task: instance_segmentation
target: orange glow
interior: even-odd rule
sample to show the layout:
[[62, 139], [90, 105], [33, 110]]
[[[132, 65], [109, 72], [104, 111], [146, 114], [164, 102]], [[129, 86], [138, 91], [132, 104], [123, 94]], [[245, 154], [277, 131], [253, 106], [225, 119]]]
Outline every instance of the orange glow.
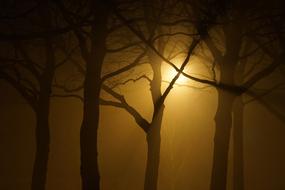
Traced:
[[[165, 82], [171, 82], [174, 77], [176, 76], [177, 72], [174, 68], [166, 64], [164, 66], [163, 64], [162, 71], [162, 77]], [[182, 75], [181, 74], [175, 84], [184, 85], [189, 83], [189, 79]]]

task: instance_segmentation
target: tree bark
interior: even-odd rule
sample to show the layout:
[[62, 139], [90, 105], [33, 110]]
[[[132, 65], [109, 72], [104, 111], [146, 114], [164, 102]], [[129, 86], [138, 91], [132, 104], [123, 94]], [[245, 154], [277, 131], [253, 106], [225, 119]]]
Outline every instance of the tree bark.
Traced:
[[[83, 52], [83, 55], [87, 55], [87, 57], [85, 56], [86, 67], [86, 71], [84, 85], [83, 119], [81, 127], [80, 136], [81, 160], [81, 168], [82, 190], [100, 190], [100, 180], [98, 158], [98, 154], [97, 139], [99, 123], [99, 103], [101, 84], [101, 71], [104, 59], [106, 53], [105, 49], [105, 44], [108, 33], [108, 28], [107, 28], [109, 13], [110, 11], [106, 4], [102, 1], [96, 0], [91, 5], [94, 10], [94, 24], [91, 29], [91, 46], [89, 52]], [[82, 51], [86, 51], [86, 49], [82, 49]]]
[[52, 82], [54, 75], [55, 68], [54, 67], [54, 51], [51, 44], [49, 40], [46, 45], [47, 56], [46, 67], [41, 78], [40, 83], [40, 91], [38, 103], [36, 110], [36, 117], [37, 121], [36, 128], [36, 149], [35, 158], [33, 170], [31, 189], [34, 190], [43, 190], [45, 189], [47, 173], [49, 155], [50, 137], [49, 123], [50, 103], [50, 98]]
[[144, 190], [157, 190], [158, 182], [159, 167], [160, 161], [161, 136], [160, 134], [163, 115], [164, 106], [162, 106], [159, 112], [155, 118], [154, 118], [146, 135], [147, 141], [147, 159], [145, 177]]
[[232, 94], [225, 91], [219, 90], [218, 99], [218, 109], [215, 118], [216, 124], [216, 128], [214, 140], [213, 166], [212, 170], [211, 185], [211, 190], [226, 190], [227, 180], [228, 160], [228, 156], [230, 137], [232, 121], [231, 111], [232, 109], [233, 99]]
[[51, 38], [50, 40], [48, 37], [45, 41], [46, 64], [43, 72], [39, 81], [40, 85], [39, 99], [38, 100], [37, 107], [35, 108], [37, 121], [36, 128], [36, 149], [35, 158], [33, 170], [31, 189], [34, 190], [44, 190], [46, 184], [47, 172], [49, 155], [50, 137], [49, 123], [50, 103], [50, 97], [52, 89], [52, 84], [55, 72], [55, 54]]
[[38, 110], [36, 114], [37, 121], [36, 126], [36, 146], [35, 159], [33, 167], [33, 171], [31, 189], [34, 190], [43, 190], [45, 189], [47, 173], [48, 164], [49, 150], [50, 140], [49, 121], [49, 98], [46, 97], [45, 99], [41, 100]]
[[86, 74], [84, 94], [84, 107], [83, 120], [80, 133], [81, 160], [81, 167], [82, 189], [85, 190], [100, 190], [100, 179], [98, 163], [98, 156], [97, 137], [97, 133], [99, 122], [99, 102], [100, 84], [94, 84], [95, 78], [97, 76], [90, 76], [90, 74]]
[[242, 97], [240, 96], [236, 98], [234, 107], [233, 108], [233, 145], [234, 143], [233, 152], [233, 164], [234, 162], [233, 173], [234, 178], [233, 182], [234, 190], [244, 190], [244, 159], [243, 138], [243, 108]]
[[[158, 184], [159, 166], [160, 160], [160, 156], [161, 136], [160, 134], [163, 116], [164, 108], [164, 104], [158, 106], [157, 102], [161, 101], [161, 85], [162, 81], [161, 70], [161, 65], [162, 63], [159, 57], [151, 50], [149, 50], [148, 55], [149, 60], [153, 73], [153, 77], [150, 85], [151, 87], [150, 89], [152, 98], [152, 102], [154, 107], [152, 121], [149, 127], [147, 134], [147, 161], [146, 166], [145, 179], [144, 190], [157, 190]], [[158, 42], [158, 49], [162, 52], [164, 47], [160, 40]]]
[[[219, 89], [218, 92], [218, 106], [217, 111], [215, 117], [216, 126], [215, 127], [214, 148], [213, 163], [211, 183], [211, 190], [226, 190], [227, 186], [228, 155], [231, 131], [232, 121], [232, 109], [233, 103], [235, 99], [236, 94], [232, 93], [232, 92]], [[226, 49], [225, 54], [220, 61], [220, 82], [226, 84], [231, 85], [235, 84], [234, 76], [238, 65], [240, 48], [241, 48], [241, 41], [242, 37], [241, 26], [240, 22], [234, 23], [229, 22], [223, 29], [225, 36], [225, 43]], [[238, 15], [234, 16], [238, 19]]]
[[99, 125], [99, 107], [100, 85], [101, 66], [104, 58], [104, 54], [99, 50], [93, 58], [94, 58], [94, 61], [90, 60], [89, 61], [86, 66], [86, 72], [84, 86], [84, 92], [83, 119], [80, 134], [81, 161], [81, 167], [82, 189], [85, 190], [100, 190], [100, 179], [98, 161], [97, 133]]

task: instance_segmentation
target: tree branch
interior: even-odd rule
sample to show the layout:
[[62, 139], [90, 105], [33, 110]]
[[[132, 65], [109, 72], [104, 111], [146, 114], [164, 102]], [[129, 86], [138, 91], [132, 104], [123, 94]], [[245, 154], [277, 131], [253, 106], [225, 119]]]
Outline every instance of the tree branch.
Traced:
[[[103, 84], [102, 87], [102, 89], [119, 101], [120, 101], [120, 104], [114, 103], [112, 103], [112, 105], [125, 109], [126, 111], [132, 115], [138, 125], [146, 132], [148, 131], [148, 129], [149, 125], [150, 125], [148, 121], [141, 116], [139, 112], [127, 103], [124, 97], [107, 86]], [[107, 102], [102, 102], [105, 103]]]

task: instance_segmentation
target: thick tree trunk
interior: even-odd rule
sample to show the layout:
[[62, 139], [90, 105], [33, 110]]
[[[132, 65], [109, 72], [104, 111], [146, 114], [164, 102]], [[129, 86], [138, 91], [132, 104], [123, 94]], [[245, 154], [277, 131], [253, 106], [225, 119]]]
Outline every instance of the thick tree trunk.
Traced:
[[81, 158], [81, 167], [82, 189], [85, 190], [100, 190], [100, 179], [98, 163], [98, 156], [97, 137], [97, 133], [99, 122], [99, 102], [100, 84], [94, 84], [95, 78], [95, 74], [94, 76], [90, 76], [86, 75], [84, 102], [84, 107], [83, 120], [81, 128], [80, 136]]
[[[212, 171], [211, 186], [210, 190], [226, 190], [227, 186], [228, 155], [231, 132], [232, 120], [232, 108], [234, 100], [236, 95], [231, 92], [219, 89], [218, 92], [218, 106], [215, 118], [216, 125], [215, 130], [214, 145], [213, 166]], [[241, 31], [241, 25], [238, 21], [237, 23], [230, 23], [224, 27], [225, 38], [226, 48], [225, 54], [220, 61], [220, 82], [230, 85], [236, 84], [234, 78], [236, 69], [238, 65], [240, 47], [241, 47], [242, 32]], [[238, 19], [239, 15], [234, 15]]]
[[234, 190], [244, 190], [244, 162], [243, 135], [243, 108], [242, 97], [240, 96], [236, 98], [234, 107], [233, 108], [233, 145], [234, 143], [233, 152], [233, 164], [234, 162], [233, 175], [234, 177], [233, 182]]
[[86, 53], [86, 49], [82, 49], [84, 56], [85, 54], [86, 67], [86, 71], [84, 85], [84, 96], [83, 115], [83, 119], [80, 134], [81, 162], [81, 168], [82, 190], [100, 190], [100, 180], [98, 158], [98, 150], [97, 139], [99, 123], [99, 103], [101, 83], [101, 71], [105, 55], [105, 44], [108, 33], [108, 27], [107, 29], [108, 19], [109, 13], [110, 11], [105, 2], [99, 0], [95, 0], [91, 5], [94, 10], [94, 24], [91, 30], [91, 44], [90, 51]]
[[160, 134], [163, 115], [164, 106], [162, 106], [159, 112], [155, 118], [153, 120], [150, 126], [149, 130], [147, 134], [147, 161], [146, 166], [145, 179], [144, 190], [157, 190], [158, 182], [159, 166], [160, 160], [160, 156], [161, 136]]
[[216, 124], [216, 128], [214, 140], [213, 166], [212, 171], [211, 186], [211, 190], [226, 190], [227, 181], [228, 159], [228, 155], [230, 138], [232, 119], [231, 113], [233, 101], [233, 95], [225, 91], [219, 90], [218, 99], [218, 107], [217, 112], [215, 118]]
[[[157, 55], [151, 50], [148, 52], [148, 56], [153, 73], [153, 77], [150, 85], [151, 85], [150, 91], [151, 91], [152, 100], [154, 108], [152, 121], [149, 127], [147, 134], [147, 161], [146, 166], [145, 179], [144, 190], [157, 190], [158, 182], [159, 170], [160, 156], [161, 136], [160, 134], [163, 116], [164, 108], [164, 104], [160, 105], [157, 104], [161, 97], [161, 84], [162, 80], [161, 71], [161, 61]], [[161, 52], [163, 48], [162, 43], [158, 43], [158, 48]]]
[[36, 114], [37, 121], [36, 128], [36, 146], [35, 159], [33, 167], [33, 171], [31, 189], [34, 190], [43, 190], [45, 189], [47, 173], [48, 164], [49, 150], [50, 140], [49, 121], [49, 99], [45, 99], [41, 104]]
[[102, 52], [98, 51], [93, 61], [90, 60], [86, 67], [86, 72], [84, 88], [84, 101], [83, 118], [80, 135], [81, 161], [81, 167], [82, 189], [85, 190], [100, 190], [100, 179], [98, 161], [97, 133], [99, 125], [99, 106], [100, 86], [101, 86], [100, 82], [101, 66], [103, 61], [104, 55]]

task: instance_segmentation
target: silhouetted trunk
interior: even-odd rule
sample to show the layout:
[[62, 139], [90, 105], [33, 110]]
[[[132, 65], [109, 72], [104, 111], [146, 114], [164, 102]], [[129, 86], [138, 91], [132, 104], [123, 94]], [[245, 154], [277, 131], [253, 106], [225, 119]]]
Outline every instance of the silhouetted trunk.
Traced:
[[[232, 108], [234, 100], [236, 95], [231, 92], [219, 89], [218, 92], [218, 104], [217, 111], [215, 117], [216, 126], [215, 126], [214, 149], [212, 174], [211, 183], [211, 190], [226, 190], [227, 184], [228, 157], [230, 137], [231, 133], [232, 119]], [[236, 68], [238, 64], [240, 47], [241, 47], [241, 36], [242, 38], [241, 26], [239, 22], [235, 23], [230, 23], [224, 27], [225, 38], [226, 48], [225, 54], [220, 61], [220, 82], [230, 85], [235, 85], [234, 75]]]
[[46, 67], [40, 81], [40, 89], [39, 98], [36, 110], [36, 130], [35, 134], [36, 138], [36, 146], [35, 159], [33, 169], [32, 181], [31, 188], [33, 190], [43, 190], [45, 189], [47, 173], [49, 155], [50, 137], [49, 121], [50, 103], [50, 98], [52, 82], [54, 75], [54, 54], [52, 46], [49, 41], [46, 45], [47, 53], [47, 62]]
[[101, 67], [104, 57], [104, 53], [99, 49], [93, 57], [95, 59], [89, 61], [86, 66], [86, 71], [84, 87], [84, 101], [83, 118], [80, 135], [81, 161], [82, 190], [100, 190], [100, 179], [98, 163], [97, 133], [99, 125], [99, 107], [100, 85], [100, 81]]
[[160, 131], [161, 131], [161, 127], [163, 115], [164, 106], [162, 106], [158, 114], [157, 115], [153, 120], [150, 126], [148, 133], [146, 134], [147, 142], [147, 161], [146, 166], [145, 179], [144, 190], [157, 190], [158, 180], [159, 169], [160, 157], [161, 136]]
[[81, 168], [82, 190], [100, 190], [100, 180], [98, 160], [98, 154], [97, 139], [99, 123], [99, 102], [101, 83], [101, 70], [105, 55], [105, 43], [107, 36], [107, 25], [109, 13], [109, 9], [103, 1], [95, 0], [91, 6], [94, 10], [94, 24], [91, 30], [91, 44], [90, 51], [86, 53], [86, 49], [81, 49], [85, 57], [86, 67], [86, 71], [84, 85], [84, 96], [83, 115], [83, 119], [80, 134], [81, 162]]
[[94, 72], [87, 72], [85, 81], [84, 90], [84, 107], [83, 120], [81, 128], [80, 136], [81, 158], [81, 166], [82, 190], [100, 190], [100, 179], [98, 161], [97, 133], [99, 124], [99, 102], [100, 84], [97, 82], [100, 75], [98, 72], [101, 69], [95, 69]]
[[39, 106], [38, 110], [36, 114], [37, 123], [36, 126], [36, 146], [35, 159], [33, 168], [32, 185], [32, 190], [45, 190], [47, 171], [48, 162], [49, 150], [50, 139], [49, 126], [49, 101], [50, 100], [46, 99], [44, 100], [40, 100], [42, 101]]
[[233, 98], [231, 94], [223, 90], [219, 90], [218, 99], [218, 107], [217, 112], [215, 118], [216, 124], [216, 128], [214, 140], [214, 149], [212, 173], [211, 184], [211, 190], [226, 190], [227, 178], [228, 160], [228, 156], [230, 137], [232, 121], [231, 110], [232, 110]]
[[[160, 100], [161, 96], [161, 85], [162, 81], [161, 70], [161, 62], [160, 58], [156, 54], [156, 53], [149, 49], [148, 56], [149, 61], [153, 72], [153, 76], [152, 80], [150, 84], [151, 88], [150, 89], [154, 108], [152, 121], [149, 127], [147, 134], [147, 161], [146, 166], [145, 179], [144, 190], [157, 190], [159, 170], [160, 156], [161, 136], [160, 134], [163, 116], [164, 108], [164, 103], [160, 106], [156, 104]], [[158, 49], [163, 53], [163, 45], [159, 39], [158, 45]]]
[[234, 165], [233, 170], [233, 175], [234, 177], [233, 182], [234, 190], [243, 190], [244, 188], [244, 163], [243, 134], [243, 108], [242, 97], [240, 96], [236, 98], [235, 103], [233, 109], [233, 145], [234, 143], [233, 152], [233, 161]]

